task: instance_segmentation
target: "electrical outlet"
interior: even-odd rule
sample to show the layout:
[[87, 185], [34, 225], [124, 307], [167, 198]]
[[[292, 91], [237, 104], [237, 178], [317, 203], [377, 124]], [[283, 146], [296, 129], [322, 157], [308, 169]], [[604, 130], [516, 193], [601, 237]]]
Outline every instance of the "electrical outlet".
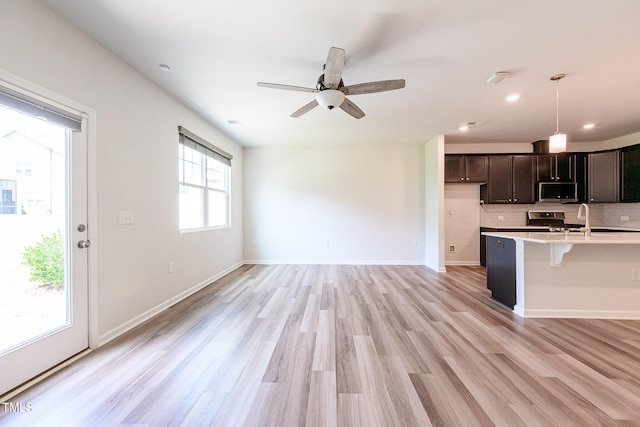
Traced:
[[449, 247], [449, 252], [450, 252], [454, 253], [455, 251], [455, 246], [454, 244], [450, 244]]
[[621, 221], [629, 221], [629, 216], [624, 215], [620, 217]]
[[634, 268], [631, 272], [631, 280], [638, 281], [640, 281], [640, 269]]
[[172, 261], [168, 263], [168, 271], [169, 273], [173, 273], [174, 271], [174, 262]]
[[504, 216], [502, 215], [498, 215], [498, 220], [504, 220]]

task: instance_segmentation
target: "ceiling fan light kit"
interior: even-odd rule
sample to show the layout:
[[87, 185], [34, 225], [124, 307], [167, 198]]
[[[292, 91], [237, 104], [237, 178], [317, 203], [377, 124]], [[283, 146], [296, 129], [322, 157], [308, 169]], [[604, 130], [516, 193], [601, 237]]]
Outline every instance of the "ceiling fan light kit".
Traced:
[[331, 110], [336, 107], [340, 107], [345, 99], [345, 94], [339, 90], [333, 89], [327, 89], [321, 91], [316, 94], [316, 100], [320, 106]]
[[326, 63], [323, 68], [324, 72], [318, 79], [315, 89], [297, 86], [272, 83], [258, 82], [258, 86], [277, 89], [316, 93], [315, 99], [292, 113], [291, 117], [297, 118], [319, 105], [330, 110], [338, 107], [356, 119], [362, 118], [366, 115], [358, 106], [348, 99], [345, 95], [356, 95], [381, 92], [405, 88], [405, 80], [401, 79], [371, 82], [345, 86], [342, 79], [342, 72], [344, 67], [345, 57], [344, 49], [332, 47], [329, 51]]

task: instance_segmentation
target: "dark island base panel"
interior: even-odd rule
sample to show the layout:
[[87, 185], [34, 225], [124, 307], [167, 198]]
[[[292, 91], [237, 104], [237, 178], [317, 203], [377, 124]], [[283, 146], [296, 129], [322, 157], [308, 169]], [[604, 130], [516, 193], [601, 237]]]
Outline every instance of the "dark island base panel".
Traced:
[[536, 227], [529, 226], [525, 227], [480, 227], [480, 266], [486, 266], [486, 252], [487, 254], [486, 237], [481, 233], [486, 232], [517, 232], [526, 230], [527, 231], [548, 231], [550, 227]]
[[512, 310], [516, 303], [516, 251], [515, 240], [495, 237], [491, 236], [487, 236], [487, 251], [486, 264], [487, 287], [491, 292], [491, 297]]

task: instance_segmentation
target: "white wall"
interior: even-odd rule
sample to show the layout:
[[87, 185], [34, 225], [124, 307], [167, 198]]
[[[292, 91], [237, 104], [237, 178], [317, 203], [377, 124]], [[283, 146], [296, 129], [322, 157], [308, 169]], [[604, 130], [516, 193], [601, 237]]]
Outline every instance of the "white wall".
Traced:
[[[99, 44], [85, 35], [35, 0], [3, 0], [0, 20], [0, 69], [96, 110], [95, 146], [89, 146], [97, 165], [89, 174], [95, 178], [97, 201], [91, 208], [98, 224], [88, 224], [94, 246], [91, 253], [93, 270], [97, 275], [97, 314], [97, 330], [101, 341], [111, 338], [197, 285], [204, 283], [242, 262], [242, 148], [142, 76]], [[178, 232], [177, 125], [182, 125], [233, 155], [232, 178], [232, 228], [183, 234]], [[118, 225], [119, 210], [133, 211], [135, 224], [127, 226]], [[175, 262], [175, 273], [168, 274], [168, 261]]]
[[245, 231], [244, 236], [245, 258], [248, 262], [283, 262], [405, 264], [423, 264], [424, 252], [423, 180], [424, 162], [423, 146], [418, 145], [370, 145], [251, 148], [246, 148], [244, 154], [245, 168], [244, 183]]
[[633, 145], [640, 143], [640, 131], [635, 133], [631, 134], [609, 140], [603, 142], [601, 149], [613, 149]]
[[444, 219], [444, 157], [445, 137], [441, 135], [433, 138], [425, 144], [425, 173], [424, 175], [425, 189], [425, 264], [430, 268], [439, 272], [446, 272], [445, 263], [444, 246], [445, 242], [444, 229], [445, 224]]
[[[464, 184], [450, 183], [445, 185], [445, 261], [447, 265], [480, 265], [480, 209], [479, 200], [480, 186], [476, 184]], [[450, 245], [454, 245], [454, 251], [450, 250]]]

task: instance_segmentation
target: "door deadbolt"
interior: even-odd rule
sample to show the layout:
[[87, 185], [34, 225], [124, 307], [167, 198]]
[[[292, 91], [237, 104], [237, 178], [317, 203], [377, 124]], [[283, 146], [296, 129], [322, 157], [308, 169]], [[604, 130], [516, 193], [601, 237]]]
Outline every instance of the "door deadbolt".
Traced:
[[82, 232], [86, 231], [86, 225], [82, 224], [81, 224], [77, 226], [77, 231]]

